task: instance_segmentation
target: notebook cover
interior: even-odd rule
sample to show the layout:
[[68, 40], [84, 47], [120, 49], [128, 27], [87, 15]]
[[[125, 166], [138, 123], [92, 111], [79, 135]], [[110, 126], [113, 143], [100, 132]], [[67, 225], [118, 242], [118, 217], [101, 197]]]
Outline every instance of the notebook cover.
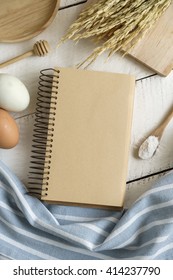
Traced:
[[57, 100], [55, 121], [53, 141], [51, 157], [50, 171], [47, 196], [42, 196], [43, 200], [61, 203], [79, 205], [77, 204], [111, 207], [122, 207], [125, 193], [129, 151], [134, 93], [135, 80], [133, 76], [122, 74], [107, 73], [92, 71], [80, 70], [69, 68], [58, 68], [59, 72], [58, 100]]

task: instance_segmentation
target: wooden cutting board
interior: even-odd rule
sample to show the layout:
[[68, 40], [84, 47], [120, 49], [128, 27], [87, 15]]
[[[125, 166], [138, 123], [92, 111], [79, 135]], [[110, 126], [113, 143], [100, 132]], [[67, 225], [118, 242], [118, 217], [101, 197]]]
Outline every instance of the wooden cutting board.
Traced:
[[11, 42], [9, 43], [23, 41], [31, 38], [37, 35], [47, 27], [51, 23], [57, 12], [60, 4], [60, 0], [23, 0], [25, 1], [17, 0], [0, 0], [0, 42]]
[[173, 2], [166, 11], [160, 18], [151, 30], [146, 34], [144, 38], [140, 40], [138, 44], [135, 47], [129, 54], [134, 58], [150, 68], [159, 74], [163, 76], [167, 76], [171, 71], [173, 67]]
[[[160, 18], [156, 23], [144, 37], [144, 38], [140, 40], [133, 50], [129, 52], [130, 57], [131, 56], [146, 66], [150, 68], [155, 72], [163, 76], [167, 76], [171, 71], [173, 67], [173, 2], [166, 11]], [[87, 0], [86, 6], [93, 3], [98, 0]]]

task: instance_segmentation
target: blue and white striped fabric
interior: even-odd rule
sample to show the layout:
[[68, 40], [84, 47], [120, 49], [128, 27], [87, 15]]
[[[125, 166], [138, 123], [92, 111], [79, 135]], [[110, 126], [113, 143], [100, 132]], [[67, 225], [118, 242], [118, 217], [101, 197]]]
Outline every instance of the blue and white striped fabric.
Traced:
[[45, 259], [49, 260], [56, 259], [72, 260], [81, 259], [86, 260], [129, 259], [173, 259], [173, 172], [162, 178], [152, 189], [148, 191], [138, 199], [130, 209], [122, 212], [108, 211], [97, 209], [52, 205], [40, 202], [39, 200], [28, 195], [24, 186], [9, 169], [0, 161], [0, 259], [34, 260], [36, 259], [40, 260]]

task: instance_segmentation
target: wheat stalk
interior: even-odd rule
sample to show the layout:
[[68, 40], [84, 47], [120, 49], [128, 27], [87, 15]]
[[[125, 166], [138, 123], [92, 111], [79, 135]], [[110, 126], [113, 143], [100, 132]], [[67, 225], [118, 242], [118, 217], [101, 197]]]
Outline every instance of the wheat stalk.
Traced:
[[138, 41], [142, 38], [171, 4], [171, 0], [103, 0], [99, 0], [95, 3], [90, 5], [82, 11], [78, 18], [70, 27], [66, 35], [61, 40], [58, 45], [58, 46], [67, 40], [71, 39], [77, 42], [82, 39], [90, 38], [94, 38], [94, 40], [99, 46], [94, 49], [93, 53], [77, 66], [80, 67], [88, 62], [87, 66], [94, 62], [99, 55], [106, 51], [109, 51], [108, 56], [109, 57], [117, 51], [121, 51], [125, 54], [136, 45]]

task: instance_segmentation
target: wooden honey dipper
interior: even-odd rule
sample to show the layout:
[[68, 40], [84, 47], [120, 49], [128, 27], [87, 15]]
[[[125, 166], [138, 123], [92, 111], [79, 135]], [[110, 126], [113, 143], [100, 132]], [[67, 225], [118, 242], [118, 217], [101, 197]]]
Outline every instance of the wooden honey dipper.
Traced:
[[34, 44], [33, 49], [25, 53], [20, 55], [5, 62], [0, 64], [0, 68], [2, 68], [6, 66], [16, 62], [25, 58], [29, 57], [33, 55], [39, 56], [43, 56], [47, 55], [50, 51], [50, 47], [47, 41], [43, 40], [39, 40], [41, 41], [38, 41]]

